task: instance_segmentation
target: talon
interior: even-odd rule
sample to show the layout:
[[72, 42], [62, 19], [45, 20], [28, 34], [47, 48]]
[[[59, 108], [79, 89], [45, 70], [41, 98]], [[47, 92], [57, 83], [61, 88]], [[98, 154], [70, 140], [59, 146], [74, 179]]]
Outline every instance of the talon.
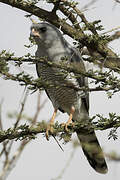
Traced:
[[46, 130], [46, 134], [44, 135], [46, 135], [46, 139], [49, 140], [49, 134], [52, 134], [53, 132], [53, 127], [55, 118], [57, 111], [57, 109], [55, 109], [51, 119], [48, 125]]
[[52, 134], [53, 132], [53, 124], [48, 124], [46, 132], [45, 136], [46, 134], [46, 139], [49, 140], [49, 134]]
[[71, 124], [74, 125], [74, 123], [72, 121], [73, 115], [75, 111], [75, 108], [72, 106], [69, 118], [67, 122], [66, 123], [62, 123], [62, 125], [65, 129], [66, 132], [70, 131], [68, 130], [68, 126]]
[[70, 125], [74, 125], [74, 123], [72, 122], [69, 123], [69, 122], [65, 123], [62, 123], [61, 126], [64, 127], [65, 131], [68, 132], [69, 131], [68, 126]]

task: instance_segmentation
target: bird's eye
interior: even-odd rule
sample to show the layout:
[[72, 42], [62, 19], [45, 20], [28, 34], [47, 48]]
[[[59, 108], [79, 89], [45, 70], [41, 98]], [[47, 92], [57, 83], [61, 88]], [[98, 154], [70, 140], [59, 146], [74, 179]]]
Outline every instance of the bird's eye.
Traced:
[[40, 30], [42, 32], [46, 32], [47, 28], [45, 27], [41, 27]]

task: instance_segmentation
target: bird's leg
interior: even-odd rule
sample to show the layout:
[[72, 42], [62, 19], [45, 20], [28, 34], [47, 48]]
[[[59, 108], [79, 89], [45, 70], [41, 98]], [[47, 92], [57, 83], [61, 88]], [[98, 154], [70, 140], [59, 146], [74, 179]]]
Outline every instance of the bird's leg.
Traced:
[[68, 128], [69, 124], [72, 124], [72, 120], [74, 112], [75, 112], [75, 109], [72, 105], [71, 109], [68, 121], [65, 123], [63, 123], [63, 127], [64, 126], [66, 131], [68, 131]]
[[52, 133], [53, 133], [53, 128], [55, 117], [56, 117], [57, 109], [54, 109], [54, 113], [53, 113], [52, 117], [47, 126], [46, 135], [46, 139], [49, 140], [49, 132]]

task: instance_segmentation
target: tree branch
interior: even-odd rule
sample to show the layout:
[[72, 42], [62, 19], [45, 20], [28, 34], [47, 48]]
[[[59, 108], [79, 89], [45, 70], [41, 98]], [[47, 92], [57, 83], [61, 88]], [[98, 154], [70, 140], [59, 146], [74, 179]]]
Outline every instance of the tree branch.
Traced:
[[120, 31], [115, 32], [112, 36], [110, 36], [111, 41], [115, 40], [120, 38]]
[[[96, 82], [94, 83], [98, 84], [100, 81], [101, 83], [102, 84], [94, 87], [95, 88], [83, 87], [74, 86], [71, 84], [63, 84], [63, 87], [66, 87], [74, 89], [77, 91], [106, 91], [113, 90], [114, 92], [118, 92], [120, 89], [120, 79], [115, 76], [111, 75], [111, 72], [104, 72], [104, 73], [97, 71], [94, 72], [93, 70], [86, 72], [85, 71], [83, 68], [81, 63], [75, 63], [67, 64], [66, 60], [61, 63], [52, 62], [48, 60], [44, 57], [39, 59], [39, 58], [34, 59], [29, 57], [29, 59], [27, 58], [5, 57], [1, 57], [1, 64], [3, 59], [7, 61], [13, 61], [18, 63], [18, 65], [22, 63], [23, 62], [28, 62], [37, 63], [37, 62], [46, 64], [46, 65], [51, 67], [52, 68], [59, 68], [65, 70], [63, 71], [65, 75], [70, 72], [74, 72], [77, 78], [81, 78], [81, 75], [87, 77], [94, 79]], [[11, 74], [8, 72], [4, 71], [4, 66], [3, 66], [0, 71], [0, 72], [5, 79], [8, 79], [20, 82], [21, 85], [29, 86], [27, 87], [32, 90], [43, 89], [48, 88], [53, 86], [53, 85], [50, 81], [48, 82], [42, 81], [41, 77], [35, 80], [30, 76], [23, 73], [20, 73], [15, 75]], [[116, 68], [115, 68], [111, 68], [118, 71], [120, 70]], [[60, 85], [58, 84], [60, 83], [56, 82], [56, 86]]]
[[[103, 44], [105, 43], [98, 41], [102, 38], [99, 35], [93, 36], [94, 37], [85, 35], [83, 31], [77, 29], [77, 30], [73, 27], [61, 19], [54, 13], [52, 11], [50, 12], [47, 11], [42, 9], [31, 3], [23, 0], [18, 1], [14, 0], [0, 0], [0, 2], [7, 4], [13, 7], [15, 7], [22, 10], [34, 15], [40, 18], [44, 19], [54, 25], [59, 28], [60, 27], [63, 32], [71, 37], [76, 40], [83, 44], [84, 47], [85, 45], [93, 56], [95, 52], [98, 52], [101, 56], [105, 57], [110, 56], [116, 56], [116, 54], [110, 49], [105, 45]], [[67, 0], [63, 0], [62, 3], [67, 3], [69, 6], [69, 4]], [[87, 22], [87, 21], [84, 22], [88, 23]], [[85, 20], [85, 16], [84, 19]]]
[[115, 2], [120, 3], [120, 0], [114, 0]]
[[[114, 113], [109, 113], [109, 117], [107, 118], [102, 117], [104, 116], [98, 115], [97, 115], [90, 119], [92, 120], [96, 118], [98, 118], [98, 121], [94, 122], [91, 125], [89, 121], [87, 124], [87, 122], [83, 124], [83, 123], [74, 122], [74, 125], [70, 125], [68, 126], [69, 132], [66, 132], [62, 124], [59, 125], [57, 121], [54, 126], [54, 130], [52, 135], [57, 136], [61, 136], [61, 138], [62, 138], [69, 135], [74, 132], [78, 131], [78, 130], [82, 133], [87, 133], [94, 129], [95, 130], [104, 130], [112, 128], [118, 129], [116, 128], [120, 127], [120, 116], [118, 116]], [[47, 125], [45, 121], [43, 121], [38, 124], [34, 126], [31, 126], [31, 127], [25, 124], [20, 126], [15, 129], [13, 128], [9, 128], [9, 129], [4, 131], [0, 131], [0, 143], [8, 139], [10, 140], [13, 139], [19, 140], [28, 139], [34, 139], [36, 135], [41, 133], [45, 133], [47, 128]], [[117, 139], [114, 136], [113, 131], [112, 131], [109, 136], [110, 139], [113, 135], [113, 138]], [[64, 133], [64, 137], [63, 135]]]

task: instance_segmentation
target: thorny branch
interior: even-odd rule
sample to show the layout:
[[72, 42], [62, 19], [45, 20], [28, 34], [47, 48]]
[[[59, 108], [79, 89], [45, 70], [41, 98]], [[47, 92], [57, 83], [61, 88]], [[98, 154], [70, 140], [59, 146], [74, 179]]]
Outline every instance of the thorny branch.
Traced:
[[[20, 65], [24, 62], [35, 63], [39, 62], [37, 61], [44, 63], [53, 65], [54, 67], [54, 63], [50, 61], [47, 59], [46, 63], [45, 61], [46, 57], [41, 58], [41, 59], [33, 57], [28, 54], [29, 55], [25, 55], [25, 57], [14, 57], [13, 54], [8, 53], [3, 50], [4, 51], [0, 53], [0, 61], [1, 61], [5, 60], [6, 62], [13, 61], [17, 64]], [[107, 68], [108, 68], [115, 71], [115, 72], [119, 72], [120, 70], [120, 58], [115, 56], [109, 56], [105, 58], [103, 58], [99, 56], [95, 58], [93, 57], [83, 58], [83, 60], [94, 63], [100, 65], [100, 63], [102, 67], [104, 61], [104, 67]], [[120, 37], [120, 34], [116, 32], [111, 38], [113, 39], [117, 39], [115, 38]], [[88, 55], [89, 55], [87, 50], [86, 52], [85, 50], [87, 56]], [[48, 63], [47, 62], [48, 60]]]
[[[71, 133], [75, 132], [78, 130], [85, 133], [86, 131], [87, 133], [94, 129], [95, 130], [104, 130], [112, 128], [114, 128], [114, 129], [110, 131], [109, 138], [113, 137], [113, 139], [115, 139], [117, 138], [116, 131], [119, 126], [120, 128], [120, 117], [113, 113], [109, 113], [109, 118], [105, 118], [99, 114], [93, 117], [91, 120], [97, 118], [99, 119], [91, 124], [90, 122], [89, 122], [85, 124], [76, 122], [75, 121], [74, 125], [69, 125], [69, 132], [66, 132], [63, 126], [57, 122], [55, 123], [54, 128], [53, 135], [55, 136], [59, 136], [64, 139], [67, 137], [71, 136]], [[34, 139], [37, 134], [46, 132], [47, 125], [45, 121], [40, 122], [34, 126], [30, 126], [25, 124], [20, 126], [15, 129], [13, 128], [9, 128], [9, 129], [4, 131], [0, 131], [0, 142], [2, 142], [8, 139], [10, 140], [14, 139], [18, 140], [29, 139]], [[68, 141], [71, 139], [67, 138], [69, 139]], [[86, 130], [87, 128], [87, 132]], [[64, 133], [64, 137], [63, 135]]]
[[[95, 25], [95, 23], [88, 23], [88, 22], [83, 14], [76, 8], [76, 4], [74, 3], [70, 3], [66, 0], [61, 0], [60, 3], [61, 6], [57, 6], [60, 11], [59, 7], [63, 6], [63, 9], [67, 6], [75, 11], [77, 15], [81, 17], [82, 20], [89, 29], [89, 30], [94, 32], [93, 36], [89, 36], [84, 33], [82, 29], [79, 29], [79, 30], [73, 27], [66, 22], [62, 19], [60, 19], [56, 13], [44, 10], [39, 7], [35, 5], [37, 3], [31, 3], [30, 1], [26, 1], [20, 0], [21, 1], [11, 0], [0, 0], [0, 2], [4, 3], [22, 10], [27, 12], [49, 22], [59, 28], [60, 27], [63, 32], [68, 35], [74, 39], [75, 39], [88, 48], [90, 54], [95, 55], [96, 52], [100, 54], [100, 55], [104, 57], [111, 56], [116, 56], [116, 54], [105, 45], [103, 41], [100, 42], [101, 37], [100, 36], [96, 34]], [[53, 0], [48, 1], [52, 3], [56, 2]], [[69, 14], [66, 14], [68, 18], [69, 20]], [[70, 16], [71, 18], [71, 15]]]
[[[28, 58], [23, 58], [17, 57], [19, 58], [13, 57], [1, 57], [1, 66], [0, 71], [2, 75], [5, 79], [17, 81], [22, 85], [24, 85], [28, 87], [29, 89], [34, 90], [46, 88], [51, 87], [53, 86], [51, 82], [46, 82], [39, 78], [35, 80], [30, 76], [23, 73], [21, 73], [14, 75], [7, 72], [8, 70], [5, 71], [4, 69], [6, 69], [2, 60], [2, 59], [6, 60], [5, 62], [9, 61], [13, 61], [19, 65], [23, 62], [35, 63], [38, 62], [43, 63], [52, 68], [60, 68], [61, 70], [65, 70], [62, 72], [66, 75], [68, 74], [66, 73], [74, 72], [76, 77], [81, 78], [81, 75], [94, 79], [97, 86], [93, 88], [86, 87], [82, 87], [74, 86], [71, 84], [67, 84], [67, 85], [63, 83], [63, 87], [66, 87], [75, 89], [77, 91], [91, 91], [89, 92], [96, 91], [106, 91], [113, 90], [113, 92], [118, 92], [120, 89], [120, 79], [115, 76], [111, 75], [111, 71], [102, 73], [102, 72], [90, 70], [87, 72], [86, 73], [82, 67], [81, 69], [81, 64], [79, 63], [80, 64], [73, 63], [69, 64], [65, 61], [64, 61], [61, 63], [54, 63], [48, 60], [44, 57], [39, 59], [36, 58], [36, 59], [30, 57]], [[115, 71], [119, 72], [119, 68], [115, 68], [114, 67]], [[56, 82], [56, 88], [59, 84], [60, 83]], [[100, 83], [101, 81], [101, 85]]]

